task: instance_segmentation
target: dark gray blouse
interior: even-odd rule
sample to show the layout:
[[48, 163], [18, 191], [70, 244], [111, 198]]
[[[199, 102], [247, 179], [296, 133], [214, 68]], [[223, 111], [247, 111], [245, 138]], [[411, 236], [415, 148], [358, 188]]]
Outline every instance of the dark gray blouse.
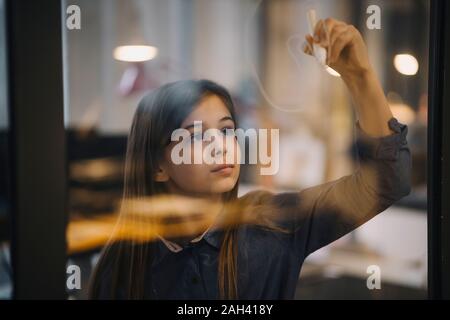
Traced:
[[[242, 225], [237, 228], [237, 246], [238, 298], [243, 299], [293, 299], [300, 271], [304, 260], [311, 253], [329, 244], [353, 230], [387, 208], [410, 192], [411, 157], [406, 138], [408, 128], [393, 118], [388, 123], [394, 133], [388, 136], [377, 138], [369, 137], [356, 123], [356, 142], [358, 158], [358, 165], [354, 173], [336, 180], [297, 192], [275, 194], [264, 198], [267, 203], [276, 209], [280, 225], [291, 232], [282, 233], [251, 225]], [[152, 242], [153, 254], [151, 266], [147, 267], [145, 281], [145, 298], [154, 299], [218, 299], [218, 256], [224, 232], [218, 229], [209, 231], [197, 242], [184, 243], [182, 251], [173, 252], [160, 240]], [[98, 288], [96, 298], [105, 299], [127, 297], [123, 288], [111, 293], [112, 269], [117, 261], [114, 248], [102, 256], [102, 262], [97, 271]], [[126, 265], [120, 268], [124, 275], [130, 272]]]

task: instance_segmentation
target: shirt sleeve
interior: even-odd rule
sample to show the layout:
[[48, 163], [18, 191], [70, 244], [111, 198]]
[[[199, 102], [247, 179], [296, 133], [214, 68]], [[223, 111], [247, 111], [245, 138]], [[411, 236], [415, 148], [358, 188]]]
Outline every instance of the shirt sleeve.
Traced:
[[305, 189], [298, 193], [281, 193], [274, 196], [271, 201], [277, 209], [284, 222], [289, 221], [284, 226], [291, 230], [293, 250], [303, 259], [308, 255], [338, 239], [372, 218], [409, 193], [410, 189], [411, 155], [406, 139], [407, 131], [407, 126], [398, 122], [396, 118], [391, 118], [388, 123], [393, 133], [387, 136], [377, 138], [367, 135], [356, 122], [357, 167], [353, 173], [336, 180]]

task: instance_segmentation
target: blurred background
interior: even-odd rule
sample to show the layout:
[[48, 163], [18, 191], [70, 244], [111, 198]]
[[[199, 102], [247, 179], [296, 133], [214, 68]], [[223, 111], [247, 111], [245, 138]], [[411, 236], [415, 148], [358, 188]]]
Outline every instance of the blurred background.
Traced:
[[[280, 170], [276, 176], [260, 176], [256, 165], [245, 165], [242, 172], [240, 194], [262, 187], [281, 191], [300, 189], [335, 179], [352, 172], [354, 168], [354, 118], [350, 97], [341, 79], [327, 72], [311, 57], [304, 54], [299, 48], [308, 30], [306, 12], [314, 7], [319, 18], [331, 17], [355, 25], [364, 37], [372, 64], [376, 70], [395, 116], [409, 127], [408, 139], [413, 157], [413, 188], [411, 194], [355, 231], [327, 247], [316, 252], [306, 260], [297, 286], [296, 299], [425, 299], [427, 295], [427, 201], [426, 197], [428, 45], [429, 25], [429, 1], [412, 0], [380, 1], [341, 0], [317, 1], [287, 0], [274, 1], [264, 0], [73, 0], [62, 2], [62, 9], [74, 4], [81, 8], [81, 30], [63, 28], [64, 118], [67, 137], [68, 194], [68, 225], [67, 229], [68, 265], [77, 264], [82, 270], [82, 290], [68, 290], [70, 299], [84, 299], [90, 274], [104, 245], [112, 231], [122, 191], [124, 157], [128, 132], [137, 103], [145, 92], [171, 81], [194, 78], [207, 78], [218, 82], [230, 90], [237, 108], [239, 126], [243, 128], [280, 128]], [[9, 234], [6, 227], [0, 230], [0, 298], [10, 298], [11, 282], [9, 260]], [[1, 161], [0, 227], [5, 226], [8, 213], [6, 182], [7, 163]], [[382, 289], [369, 290], [366, 285], [370, 265], [380, 266]], [[366, 12], [368, 5], [377, 5], [381, 10], [381, 29], [369, 29], [365, 23], [371, 14]], [[6, 101], [0, 91], [0, 140], [8, 126]], [[4, 40], [0, 31], [0, 75], [4, 75]], [[2, 159], [6, 159], [7, 141], [1, 140]], [[4, 20], [4, 7], [0, 5], [0, 20]], [[0, 90], [5, 88], [0, 77]]]

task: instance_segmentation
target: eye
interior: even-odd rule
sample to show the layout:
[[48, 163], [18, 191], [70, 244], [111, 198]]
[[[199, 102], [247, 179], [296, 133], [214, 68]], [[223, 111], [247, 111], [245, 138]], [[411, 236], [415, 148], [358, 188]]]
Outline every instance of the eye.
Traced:
[[201, 132], [196, 132], [190, 135], [190, 139], [193, 141], [202, 141], [203, 137], [203, 133]]
[[230, 137], [235, 136], [235, 131], [234, 127], [226, 127], [221, 130], [221, 131], [224, 136], [228, 136]]

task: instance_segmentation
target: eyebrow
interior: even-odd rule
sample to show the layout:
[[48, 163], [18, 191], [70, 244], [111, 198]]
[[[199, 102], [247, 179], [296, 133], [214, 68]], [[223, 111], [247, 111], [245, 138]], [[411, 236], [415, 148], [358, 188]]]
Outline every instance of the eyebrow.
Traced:
[[[234, 119], [230, 116], [225, 116], [223, 117], [219, 120], [219, 122], [228, 121], [228, 120], [233, 121], [234, 124]], [[185, 129], [186, 129], [186, 130], [194, 127], [194, 124], [191, 124], [183, 128]]]

